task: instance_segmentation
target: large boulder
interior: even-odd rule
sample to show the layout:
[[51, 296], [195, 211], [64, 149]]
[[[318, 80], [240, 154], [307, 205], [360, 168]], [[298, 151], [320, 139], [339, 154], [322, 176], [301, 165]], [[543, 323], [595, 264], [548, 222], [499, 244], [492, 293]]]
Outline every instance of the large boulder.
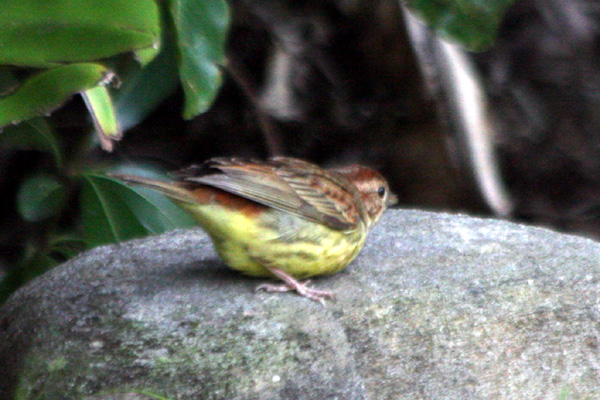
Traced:
[[590, 240], [506, 222], [424, 212], [391, 210], [372, 233], [362, 253], [345, 271], [330, 277], [314, 279], [314, 286], [335, 291], [338, 298], [325, 306], [294, 294], [254, 293], [254, 287], [263, 281], [248, 278], [226, 268], [217, 258], [206, 235], [198, 230], [178, 231], [89, 251], [45, 274], [14, 294], [0, 310], [0, 399], [157, 399], [287, 399], [599, 399], [600, 391], [600, 245]]

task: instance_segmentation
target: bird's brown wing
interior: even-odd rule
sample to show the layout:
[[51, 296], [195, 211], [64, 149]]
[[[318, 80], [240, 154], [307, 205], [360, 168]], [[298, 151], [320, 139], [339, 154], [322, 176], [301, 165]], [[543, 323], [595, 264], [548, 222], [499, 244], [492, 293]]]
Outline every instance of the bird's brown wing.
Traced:
[[294, 214], [312, 221], [324, 224], [334, 229], [343, 230], [355, 228], [361, 219], [356, 205], [357, 197], [356, 189], [342, 176], [301, 160], [284, 157], [275, 157], [266, 162], [260, 162], [231, 158], [217, 158], [209, 160], [199, 168], [184, 170], [182, 174], [185, 181], [209, 185], [271, 207]]

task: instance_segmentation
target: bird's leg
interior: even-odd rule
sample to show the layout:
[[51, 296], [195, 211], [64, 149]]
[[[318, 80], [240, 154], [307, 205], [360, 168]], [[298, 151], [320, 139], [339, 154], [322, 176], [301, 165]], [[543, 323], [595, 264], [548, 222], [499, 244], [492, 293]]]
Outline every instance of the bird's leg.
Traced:
[[334, 297], [334, 293], [327, 291], [320, 290], [308, 287], [310, 280], [303, 282], [298, 281], [290, 275], [278, 268], [265, 266], [271, 273], [284, 282], [284, 284], [271, 284], [267, 283], [259, 285], [255, 290], [264, 290], [268, 292], [278, 292], [295, 291], [300, 295], [319, 302], [325, 306], [325, 299]]

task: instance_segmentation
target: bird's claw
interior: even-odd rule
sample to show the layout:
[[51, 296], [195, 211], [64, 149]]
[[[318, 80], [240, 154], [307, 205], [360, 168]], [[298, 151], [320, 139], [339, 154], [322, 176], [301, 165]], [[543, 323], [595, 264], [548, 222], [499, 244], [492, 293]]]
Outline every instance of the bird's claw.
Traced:
[[281, 284], [277, 284], [265, 283], [260, 285], [255, 289], [258, 291], [263, 290], [269, 292], [282, 292], [295, 291], [302, 296], [318, 302], [325, 306], [325, 299], [336, 297], [333, 292], [321, 290], [309, 287], [310, 280], [304, 282], [294, 281], [293, 283], [289, 282]]

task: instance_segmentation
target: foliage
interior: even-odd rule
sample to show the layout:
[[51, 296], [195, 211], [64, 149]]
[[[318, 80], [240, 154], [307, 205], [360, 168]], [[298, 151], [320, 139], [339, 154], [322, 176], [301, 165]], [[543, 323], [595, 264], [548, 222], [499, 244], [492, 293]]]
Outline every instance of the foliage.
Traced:
[[[191, 219], [162, 196], [145, 189], [131, 188], [103, 175], [104, 167], [85, 162], [92, 136], [86, 134], [74, 153], [66, 144], [67, 140], [47, 117], [76, 93], [82, 96], [92, 119], [98, 141], [105, 150], [113, 150], [113, 141], [122, 137], [122, 130], [136, 126], [159, 104], [176, 89], [179, 79], [185, 87], [185, 118], [191, 118], [206, 110], [214, 99], [221, 83], [221, 72], [217, 64], [225, 63], [224, 46], [229, 23], [228, 9], [224, 0], [170, 0], [167, 4], [153, 0], [64, 0], [53, 2], [38, 0], [25, 0], [3, 4], [0, 14], [0, 117], [0, 147], [7, 151], [33, 151], [47, 154], [52, 163], [41, 166], [32, 165], [20, 185], [15, 202], [20, 218], [42, 230], [23, 245], [22, 258], [0, 284], [0, 301], [21, 284], [86, 248], [192, 225]], [[113, 165], [110, 170], [156, 176], [158, 171], [142, 166]], [[70, 218], [74, 207], [77, 211], [75, 218]]]
[[490, 47], [495, 39], [499, 26], [506, 11], [515, 0], [403, 0], [404, 4], [412, 11], [426, 22], [428, 26], [440, 33], [441, 35], [456, 41], [468, 49], [474, 51], [481, 51]]

